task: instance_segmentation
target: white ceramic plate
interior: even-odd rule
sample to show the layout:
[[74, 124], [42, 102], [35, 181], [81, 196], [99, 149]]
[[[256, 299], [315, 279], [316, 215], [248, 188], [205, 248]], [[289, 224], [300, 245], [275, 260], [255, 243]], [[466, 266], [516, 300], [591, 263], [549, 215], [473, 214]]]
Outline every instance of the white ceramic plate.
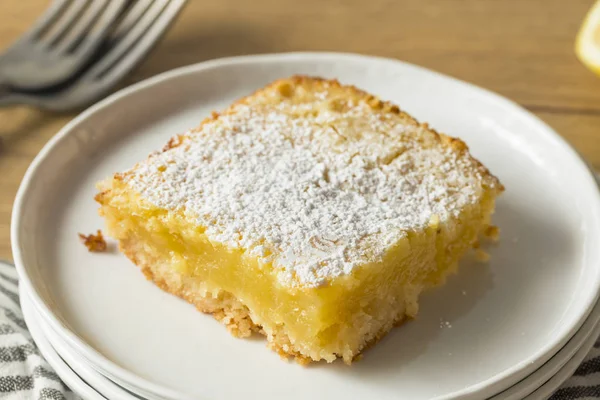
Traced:
[[[67, 125], [42, 151], [28, 171], [15, 201], [12, 232], [13, 252], [22, 281], [44, 318], [62, 337], [108, 376], [116, 376], [132, 385], [169, 398], [234, 398], [250, 394], [265, 398], [356, 398], [376, 395], [378, 399], [396, 398], [425, 399], [476, 399], [497, 394], [536, 370], [564, 345], [584, 321], [598, 296], [600, 251], [600, 196], [591, 174], [577, 154], [548, 126], [510, 101], [460, 81], [398, 61], [353, 55], [300, 53], [215, 60], [166, 73], [119, 92], [91, 108]], [[263, 340], [233, 340], [218, 323], [148, 283], [131, 263], [119, 254], [90, 254], [78, 241], [77, 232], [92, 232], [103, 225], [93, 200], [95, 182], [130, 166], [164, 144], [170, 136], [194, 126], [207, 114], [277, 78], [297, 73], [321, 75], [356, 85], [401, 105], [405, 110], [439, 130], [463, 138], [477, 155], [508, 187], [497, 207], [496, 222], [501, 226], [503, 239], [492, 251], [492, 262], [487, 266], [463, 264], [460, 273], [445, 286], [423, 296], [419, 318], [390, 334], [351, 369], [339, 364], [306, 368], [284, 363], [264, 347]]]
[[106, 400], [107, 398], [102, 396], [96, 389], [92, 387], [86, 382], [76, 373], [69, 366], [54, 349], [47, 339], [36, 318], [34, 309], [23, 289], [20, 289], [20, 295], [22, 312], [30, 333], [42, 355], [65, 384], [75, 393], [87, 400]]
[[549, 398], [565, 381], [571, 377], [590, 351], [594, 345], [600, 332], [599, 326], [595, 331], [595, 333], [589, 337], [580, 349], [555, 375], [527, 397], [523, 398], [523, 400], [544, 400]]
[[[516, 400], [541, 398], [539, 394], [543, 392], [549, 394], [560, 386], [565, 380], [569, 378], [591, 348], [600, 333], [600, 303], [596, 303], [594, 308], [582, 326], [563, 348], [541, 367], [532, 374], [508, 389], [489, 399], [490, 400]], [[45, 338], [72, 369], [76, 371], [78, 375], [100, 393], [108, 398], [115, 400], [133, 400], [142, 398], [150, 400], [161, 400], [150, 393], [137, 393], [141, 397], [136, 397], [129, 392], [119, 386], [119, 380], [114, 382], [106, 378], [90, 366], [90, 362], [68, 345], [39, 315], [30, 304], [29, 296], [22, 290], [21, 295], [22, 303], [25, 303], [24, 311], [41, 329], [44, 334]], [[137, 388], [129, 388], [135, 392]]]
[[538, 388], [546, 386], [550, 380], [556, 384], [555, 389], [559, 387], [563, 382], [571, 376], [574, 371], [571, 367], [574, 359], [582, 361], [583, 357], [588, 353], [600, 334], [600, 302], [595, 305], [589, 316], [581, 327], [565, 346], [540, 368], [523, 380], [506, 390], [487, 400], [510, 400], [533, 399], [537, 397], [530, 397]]
[[[88, 388], [105, 397], [99, 397], [114, 400], [138, 400], [143, 399], [120, 387], [90, 367], [87, 362], [69, 348], [51, 328], [40, 317], [23, 287], [20, 291], [21, 306], [23, 314], [33, 338], [42, 354], [49, 362], [62, 379], [74, 390], [83, 397], [89, 394], [80, 388]], [[77, 374], [70, 380], [67, 375]]]

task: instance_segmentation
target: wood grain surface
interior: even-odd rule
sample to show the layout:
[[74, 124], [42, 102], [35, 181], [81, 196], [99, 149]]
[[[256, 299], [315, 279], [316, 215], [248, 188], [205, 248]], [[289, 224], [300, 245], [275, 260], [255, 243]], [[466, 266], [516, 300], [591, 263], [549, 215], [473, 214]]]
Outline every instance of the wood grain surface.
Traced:
[[[305, 50], [354, 52], [396, 58], [427, 67], [485, 87], [512, 99], [533, 112], [554, 128], [576, 147], [592, 165], [600, 170], [600, 79], [584, 68], [573, 55], [573, 44], [577, 30], [593, 0], [302, 0], [188, 0], [188, 4], [170, 31], [142, 64], [123, 82], [124, 86], [173, 68], [218, 57], [245, 54]], [[58, 115], [24, 107], [0, 108], [0, 258], [11, 259], [9, 228], [12, 202], [26, 168], [41, 148], [75, 113]], [[0, 4], [0, 49], [4, 49], [30, 26], [48, 4], [48, 0], [2, 0]]]

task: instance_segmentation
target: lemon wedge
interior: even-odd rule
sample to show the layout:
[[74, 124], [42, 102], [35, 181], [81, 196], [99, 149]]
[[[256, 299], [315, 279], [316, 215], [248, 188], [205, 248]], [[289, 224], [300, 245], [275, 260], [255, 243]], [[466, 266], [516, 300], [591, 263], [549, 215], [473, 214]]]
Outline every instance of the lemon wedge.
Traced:
[[594, 72], [600, 75], [600, 1], [597, 1], [588, 12], [577, 36], [575, 50], [577, 56], [583, 64], [584, 64]]

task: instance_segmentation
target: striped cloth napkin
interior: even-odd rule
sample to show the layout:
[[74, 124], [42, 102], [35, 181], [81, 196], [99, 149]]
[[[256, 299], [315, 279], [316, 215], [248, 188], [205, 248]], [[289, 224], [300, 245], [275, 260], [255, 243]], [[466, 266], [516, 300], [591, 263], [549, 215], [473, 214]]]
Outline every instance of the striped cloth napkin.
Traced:
[[40, 354], [35, 343], [29, 333], [21, 311], [18, 290], [18, 283], [16, 270], [13, 266], [0, 261], [0, 398], [11, 400], [72, 400], [79, 399], [61, 380]]
[[[0, 399], [17, 400], [79, 400], [78, 396], [73, 393], [60, 379], [40, 354], [28, 331], [20, 309], [17, 274], [13, 266], [0, 262]], [[583, 400], [600, 399], [600, 341], [598, 341], [572, 377], [552, 396], [550, 400]]]

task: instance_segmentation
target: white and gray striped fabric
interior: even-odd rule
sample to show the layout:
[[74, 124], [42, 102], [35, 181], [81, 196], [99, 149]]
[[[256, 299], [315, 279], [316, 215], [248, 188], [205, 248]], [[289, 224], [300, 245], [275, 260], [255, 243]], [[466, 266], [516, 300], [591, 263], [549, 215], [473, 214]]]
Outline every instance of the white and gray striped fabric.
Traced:
[[12, 265], [0, 262], [0, 398], [11, 400], [72, 400], [79, 399], [60, 379], [40, 354], [35, 343], [29, 333], [21, 312], [18, 290], [18, 283], [16, 271]]
[[[28, 331], [21, 312], [19, 299], [17, 275], [13, 266], [0, 262], [0, 399], [17, 400], [75, 400], [79, 399], [60, 379], [40, 354]], [[572, 377], [552, 396], [550, 400], [585, 400], [600, 399], [600, 341], [598, 341]]]

